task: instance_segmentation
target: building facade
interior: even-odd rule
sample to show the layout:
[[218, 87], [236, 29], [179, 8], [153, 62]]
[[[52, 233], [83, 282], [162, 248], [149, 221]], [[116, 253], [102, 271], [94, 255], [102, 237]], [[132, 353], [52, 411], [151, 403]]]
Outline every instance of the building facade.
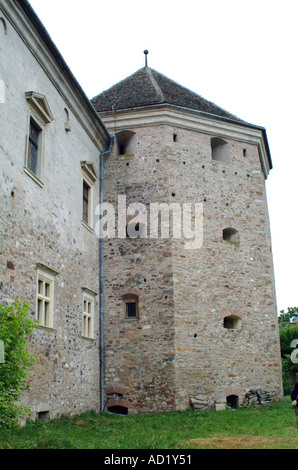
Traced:
[[[265, 129], [244, 122], [150, 68], [144, 67], [118, 84], [94, 98], [92, 102], [109, 130], [114, 133], [116, 140], [113, 151], [105, 160], [104, 181], [105, 200], [118, 208], [118, 233], [105, 242], [105, 361], [106, 409], [119, 408], [129, 412], [184, 409], [191, 404], [199, 408], [227, 404], [240, 407], [252, 389], [276, 399], [282, 394], [279, 341], [269, 223], [266, 200], [265, 181], [272, 166]], [[131, 237], [121, 238], [121, 216], [131, 228]], [[169, 224], [169, 232], [162, 235], [160, 227]], [[187, 227], [187, 209], [192, 226]], [[166, 207], [171, 217], [164, 220]], [[122, 206], [126, 201], [126, 215]]]
[[[146, 66], [89, 102], [27, 0], [1, 1], [0, 20], [1, 50], [1, 130], [1, 216], [0, 220], [1, 248], [1, 301], [8, 304], [16, 298], [31, 303], [32, 317], [40, 321], [30, 340], [30, 350], [38, 358], [30, 379], [30, 388], [23, 401], [31, 408], [31, 417], [51, 418], [64, 413], [73, 414], [92, 409], [127, 413], [171, 411], [191, 406], [209, 407], [227, 404], [242, 406], [250, 390], [258, 389], [274, 400], [282, 396], [281, 369], [273, 268], [265, 185], [272, 164], [265, 130], [241, 120]], [[105, 209], [103, 254], [101, 258], [98, 220], [101, 177]], [[99, 325], [102, 311], [104, 328]]]
[[4, 86], [3, 100], [0, 105], [1, 117], [1, 164], [1, 301], [9, 303], [17, 298], [31, 303], [32, 317], [38, 319], [40, 327], [34, 331], [30, 343], [30, 350], [38, 358], [30, 379], [30, 391], [23, 399], [32, 409], [32, 416], [53, 417], [61, 413], [75, 413], [90, 409], [99, 410], [100, 377], [99, 372], [99, 243], [93, 214], [99, 201], [99, 156], [109, 147], [110, 137], [108, 133], [27, 2], [3, 1], [1, 5], [0, 23], [1, 47], [1, 79]]

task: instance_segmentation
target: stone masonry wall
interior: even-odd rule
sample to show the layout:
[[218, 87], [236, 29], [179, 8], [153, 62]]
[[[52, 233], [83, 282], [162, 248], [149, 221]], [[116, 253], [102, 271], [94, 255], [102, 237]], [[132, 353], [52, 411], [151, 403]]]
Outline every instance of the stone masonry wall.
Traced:
[[[109, 389], [119, 383], [124, 389], [130, 411], [152, 411], [188, 408], [192, 399], [199, 396], [211, 407], [216, 403], [225, 403], [228, 395], [237, 395], [241, 404], [247, 391], [253, 388], [264, 389], [275, 399], [282, 395], [279, 346], [273, 272], [264, 178], [261, 169], [257, 146], [226, 139], [229, 146], [229, 163], [212, 161], [210, 135], [164, 125], [136, 128], [135, 150], [132, 155], [117, 156], [116, 148], [105, 164], [105, 201], [116, 204], [118, 194], [127, 194], [127, 205], [132, 202], [146, 203], [149, 215], [149, 202], [203, 203], [203, 246], [196, 250], [186, 250], [183, 239], [110, 240], [105, 242], [106, 362], [105, 381]], [[140, 319], [135, 321], [124, 319], [121, 298], [130, 288], [140, 294]], [[223, 228], [236, 228], [240, 236], [240, 244], [223, 241]], [[224, 316], [240, 317], [241, 325], [240, 329], [227, 329], [223, 327]]]
[[[55, 277], [53, 328], [40, 327], [32, 333], [29, 348], [38, 359], [30, 378], [30, 388], [23, 401], [30, 406], [33, 418], [40, 412], [49, 412], [50, 418], [62, 413], [72, 414], [99, 407], [99, 352], [98, 295], [95, 298], [95, 340], [82, 339], [83, 288], [87, 288], [98, 294], [99, 286], [99, 264], [98, 239], [95, 234], [82, 225], [82, 180], [81, 160], [92, 161], [99, 172], [99, 151], [76, 118], [66, 102], [6, 17], [7, 34], [0, 29], [2, 54], [1, 77], [5, 86], [4, 102], [0, 104], [1, 113], [0, 144], [0, 196], [1, 206], [0, 229], [1, 244], [0, 249], [0, 295], [2, 303], [11, 303], [15, 298], [30, 302], [32, 319], [36, 316], [37, 264], [41, 263], [58, 273]], [[25, 91], [35, 91], [45, 96], [55, 119], [43, 130], [44, 159], [43, 187], [37, 184], [24, 170], [29, 120], [29, 110]], [[98, 205], [98, 181], [94, 186], [94, 206]], [[68, 108], [70, 132], [65, 130], [66, 115], [65, 108]]]

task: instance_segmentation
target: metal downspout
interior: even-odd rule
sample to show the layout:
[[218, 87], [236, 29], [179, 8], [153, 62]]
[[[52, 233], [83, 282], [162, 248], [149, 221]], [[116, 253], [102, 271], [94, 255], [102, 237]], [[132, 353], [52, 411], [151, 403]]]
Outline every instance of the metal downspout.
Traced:
[[104, 157], [111, 152], [114, 140], [114, 136], [111, 136], [109, 149], [100, 155], [100, 195], [99, 199], [100, 205], [100, 411], [103, 412], [105, 404], [104, 401], [104, 251], [103, 228], [103, 189], [104, 161]]

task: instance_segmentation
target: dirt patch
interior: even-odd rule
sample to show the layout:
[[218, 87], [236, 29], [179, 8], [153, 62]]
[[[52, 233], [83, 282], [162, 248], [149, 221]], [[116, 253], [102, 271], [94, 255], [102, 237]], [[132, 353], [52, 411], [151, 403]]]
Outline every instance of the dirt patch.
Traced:
[[214, 437], [205, 438], [191, 439], [184, 444], [192, 446], [190, 448], [211, 449], [274, 449], [287, 447], [293, 448], [297, 448], [297, 440], [295, 439], [292, 447], [289, 439], [284, 439], [273, 437], [244, 436], [243, 436], [212, 436]]

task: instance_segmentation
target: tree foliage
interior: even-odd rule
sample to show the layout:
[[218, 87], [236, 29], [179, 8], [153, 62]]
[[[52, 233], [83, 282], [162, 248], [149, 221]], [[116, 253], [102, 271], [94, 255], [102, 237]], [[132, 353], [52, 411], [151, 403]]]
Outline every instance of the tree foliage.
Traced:
[[29, 315], [30, 304], [26, 302], [22, 304], [17, 300], [10, 306], [2, 306], [0, 303], [0, 339], [4, 345], [4, 363], [0, 363], [0, 428], [6, 428], [11, 427], [19, 422], [19, 419], [25, 416], [28, 410], [20, 402], [21, 396], [28, 386], [28, 380], [29, 370], [35, 359], [27, 349], [28, 340], [33, 330], [37, 325], [36, 321], [31, 319]]
[[284, 310], [281, 311], [278, 320], [279, 320], [279, 324], [283, 324], [288, 323], [286, 324], [291, 324], [296, 323], [294, 322], [298, 320], [298, 307], [288, 307], [288, 312], [284, 312]]
[[[293, 386], [293, 383], [295, 380], [296, 373], [298, 373], [298, 363], [293, 361], [293, 353], [295, 353], [295, 348], [297, 348], [295, 340], [297, 340], [298, 345], [298, 307], [294, 307], [292, 308], [288, 308], [288, 312], [281, 311], [279, 318], [280, 334], [280, 339], [281, 355], [283, 374], [283, 379], [284, 393], [289, 394]], [[296, 353], [294, 358], [296, 361]]]

